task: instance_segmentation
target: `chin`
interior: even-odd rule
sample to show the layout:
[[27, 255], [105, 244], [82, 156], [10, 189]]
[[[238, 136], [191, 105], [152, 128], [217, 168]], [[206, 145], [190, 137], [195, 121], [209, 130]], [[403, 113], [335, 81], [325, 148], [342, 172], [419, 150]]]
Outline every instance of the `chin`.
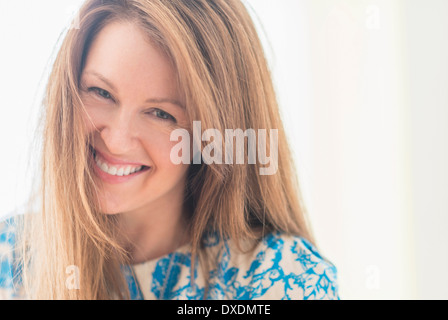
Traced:
[[109, 215], [116, 215], [122, 213], [124, 208], [121, 206], [112, 202], [109, 200], [102, 199], [100, 202], [100, 211], [102, 214]]
[[117, 215], [121, 213], [123, 211], [108, 209], [109, 208], [104, 209], [101, 207], [100, 213], [106, 215]]

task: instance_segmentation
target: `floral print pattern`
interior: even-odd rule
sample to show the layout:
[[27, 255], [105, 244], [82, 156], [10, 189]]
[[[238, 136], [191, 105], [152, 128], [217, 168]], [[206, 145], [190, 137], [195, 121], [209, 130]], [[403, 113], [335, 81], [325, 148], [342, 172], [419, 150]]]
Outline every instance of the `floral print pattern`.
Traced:
[[[278, 300], [339, 299], [337, 281], [337, 271], [334, 265], [320, 255], [316, 248], [304, 238], [279, 233], [273, 233], [266, 236], [256, 245], [254, 250], [243, 252], [237, 250], [235, 244], [228, 240], [222, 240], [211, 234], [206, 240], [204, 249], [208, 257], [212, 258], [215, 263], [208, 271], [202, 268], [196, 258], [195, 273], [191, 274], [192, 257], [188, 245], [163, 257], [137, 265], [123, 267], [132, 299], [189, 300], [251, 300], [255, 299]], [[14, 218], [0, 223], [0, 299], [25, 298], [20, 296], [20, 270], [15, 267], [13, 250], [16, 236]], [[207, 274], [208, 286], [206, 284], [204, 274]]]

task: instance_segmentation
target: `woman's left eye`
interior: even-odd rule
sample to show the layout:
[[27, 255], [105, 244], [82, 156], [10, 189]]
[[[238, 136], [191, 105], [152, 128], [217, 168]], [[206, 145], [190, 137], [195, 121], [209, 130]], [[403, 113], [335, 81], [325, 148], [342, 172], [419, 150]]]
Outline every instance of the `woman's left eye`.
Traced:
[[161, 110], [157, 109], [156, 108], [153, 112], [153, 115], [154, 113], [156, 117], [161, 119], [164, 120], [176, 122], [176, 119], [174, 117], [167, 113]]
[[109, 100], [113, 98], [112, 97], [111, 94], [107, 91], [103, 89], [95, 87], [91, 88], [89, 88], [88, 91], [92, 92], [92, 91], [94, 92], [102, 98]]

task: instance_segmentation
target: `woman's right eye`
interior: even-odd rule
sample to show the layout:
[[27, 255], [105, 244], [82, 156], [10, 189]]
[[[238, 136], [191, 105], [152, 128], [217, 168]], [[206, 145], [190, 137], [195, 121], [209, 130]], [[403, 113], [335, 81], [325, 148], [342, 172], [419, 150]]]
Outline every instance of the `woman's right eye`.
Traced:
[[93, 92], [95, 93], [102, 98], [109, 100], [112, 100], [112, 98], [111, 94], [107, 91], [103, 89], [95, 87], [93, 87], [88, 89], [89, 92]]

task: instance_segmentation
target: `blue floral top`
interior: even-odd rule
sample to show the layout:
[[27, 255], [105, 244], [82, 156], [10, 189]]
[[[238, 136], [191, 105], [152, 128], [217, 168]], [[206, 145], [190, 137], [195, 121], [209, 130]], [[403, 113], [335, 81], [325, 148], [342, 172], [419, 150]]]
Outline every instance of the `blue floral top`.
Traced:
[[[203, 271], [198, 263], [195, 268], [194, 281], [191, 281], [191, 266], [192, 262], [189, 245], [185, 246], [166, 256], [137, 265], [123, 267], [132, 299], [192, 300], [215, 299], [243, 300], [262, 299], [268, 300], [293, 299], [339, 299], [335, 266], [321, 256], [311, 244], [303, 238], [276, 233], [266, 236], [249, 254], [237, 250], [232, 241], [221, 241], [212, 235], [208, 238], [204, 249], [208, 257], [213, 257], [216, 262], [211, 270]], [[13, 248], [16, 234], [13, 218], [0, 223], [0, 299], [20, 299], [25, 297], [20, 296], [20, 272], [15, 265]], [[208, 271], [208, 291], [203, 275]]]

